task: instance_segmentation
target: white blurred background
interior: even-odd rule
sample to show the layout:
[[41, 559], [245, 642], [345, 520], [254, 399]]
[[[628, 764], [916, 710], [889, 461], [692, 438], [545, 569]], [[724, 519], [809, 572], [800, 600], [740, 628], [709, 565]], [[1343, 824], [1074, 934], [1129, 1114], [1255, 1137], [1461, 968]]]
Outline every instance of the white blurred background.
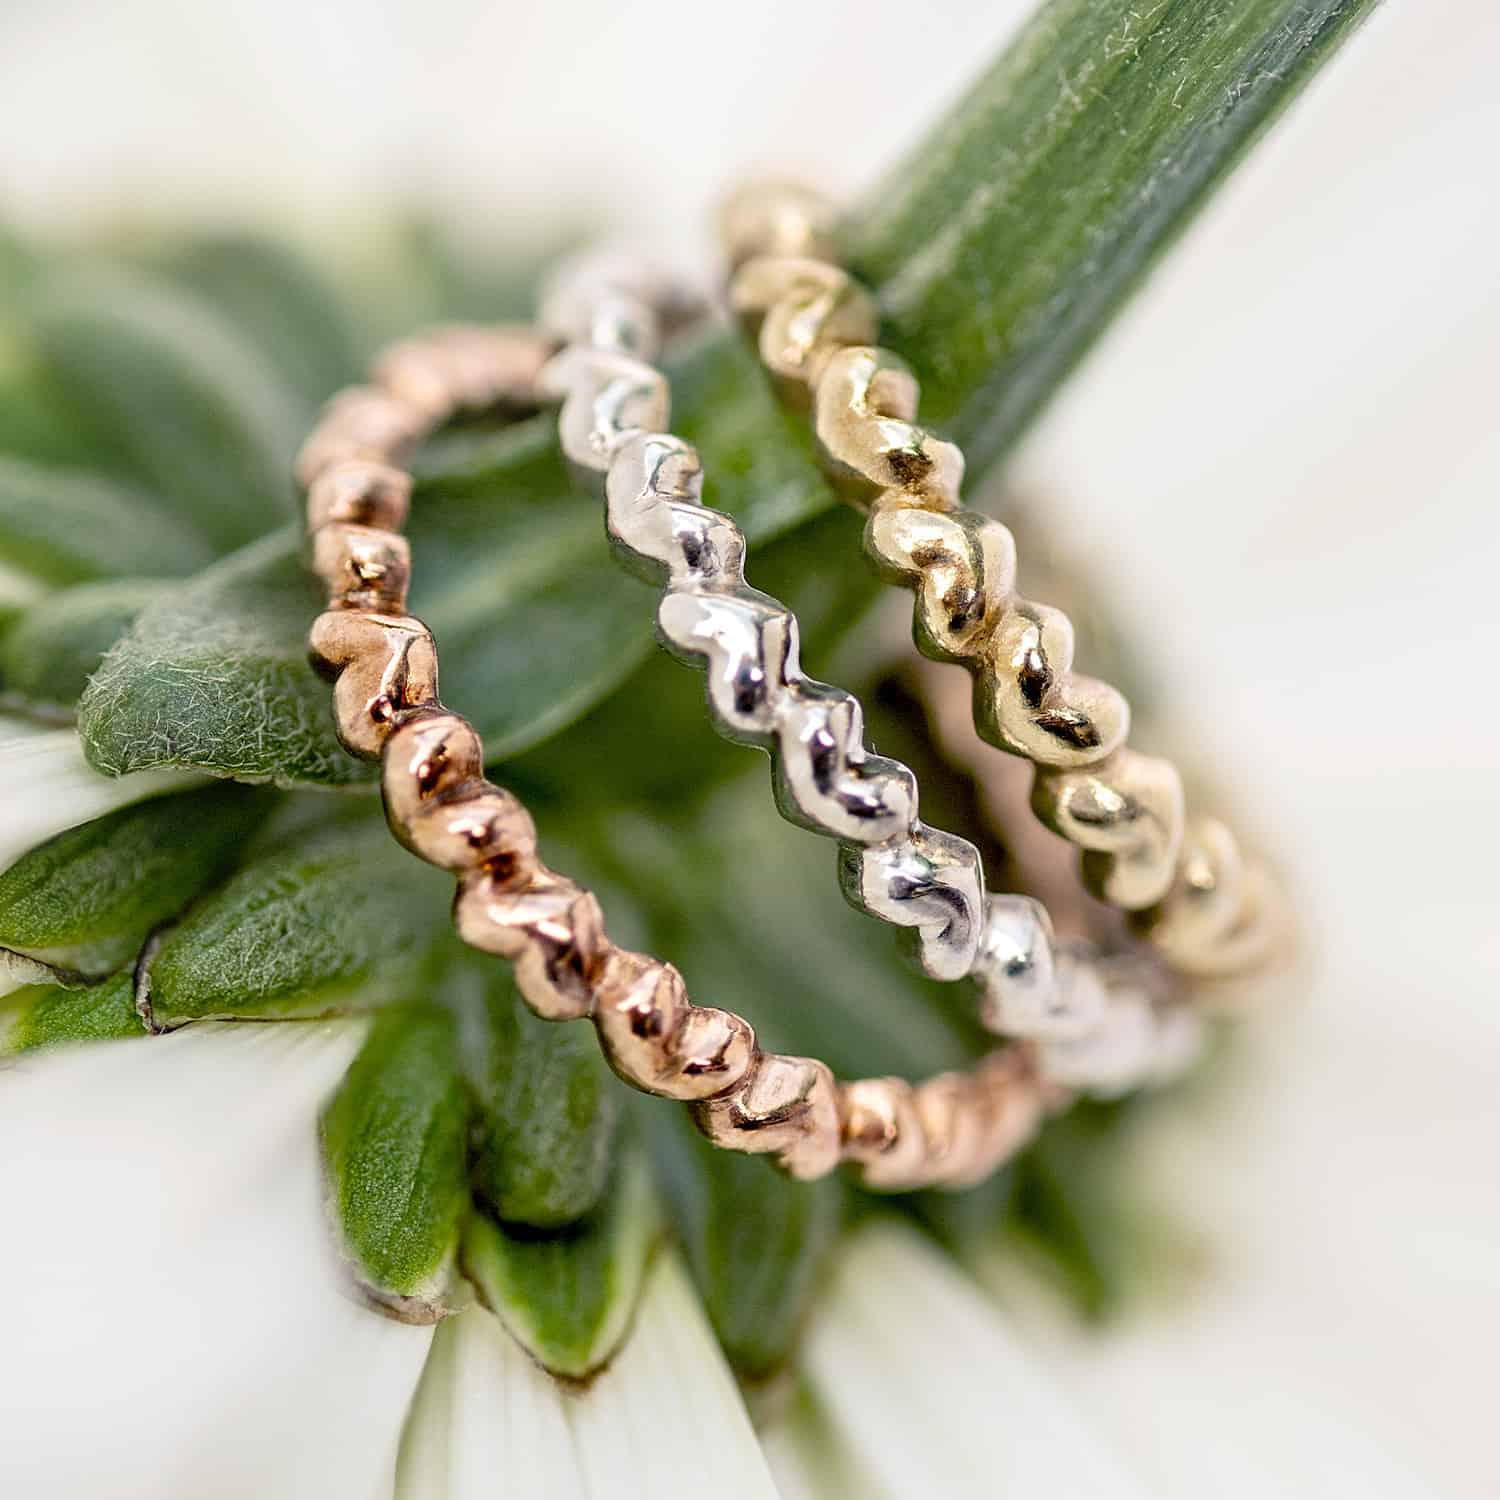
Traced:
[[[1500, 519], [1500, 191], [1495, 163], [1500, 137], [1500, 11], [1487, 0], [1388, 1], [1197, 224], [1038, 427], [1014, 466], [1101, 562], [1185, 723], [1296, 875], [1316, 949], [1314, 969], [1248, 1026], [1246, 1058], [1208, 1112], [1187, 1104], [1159, 1114], [1142, 1149], [1156, 1201], [1210, 1244], [1211, 1272], [1187, 1300], [1140, 1313], [1100, 1339], [1013, 1291], [1014, 1317], [1093, 1421], [1161, 1492], [1177, 1496], [1488, 1496], [1500, 1489], [1492, 1426], [1500, 1315], [1500, 882]], [[708, 206], [745, 167], [785, 167], [852, 195], [971, 77], [1026, 8], [1015, 1], [711, 6], [686, 0], [528, 4], [137, 0], [7, 0], [0, 12], [0, 212], [27, 223], [228, 213], [290, 223], [312, 238], [348, 233], [375, 202], [413, 194], [471, 216], [488, 234], [532, 240], [538, 222], [603, 220], [706, 265]]]

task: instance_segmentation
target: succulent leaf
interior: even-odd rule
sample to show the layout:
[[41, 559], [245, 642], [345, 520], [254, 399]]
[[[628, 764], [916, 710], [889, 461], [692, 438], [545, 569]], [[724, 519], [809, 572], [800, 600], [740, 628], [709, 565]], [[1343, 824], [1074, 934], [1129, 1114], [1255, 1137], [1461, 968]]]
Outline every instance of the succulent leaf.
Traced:
[[64, 832], [36, 848], [0, 874], [0, 946], [53, 968], [87, 976], [106, 975], [135, 955], [153, 928], [182, 910], [199, 893], [224, 875], [239, 857], [245, 841], [270, 809], [267, 795], [225, 786], [213, 786], [139, 803]]
[[0, 562], [37, 580], [39, 584], [53, 587], [131, 575], [155, 578], [187, 573], [207, 563], [212, 555], [205, 541], [193, 530], [165, 513], [149, 491], [117, 479], [86, 470], [51, 467], [0, 453]]
[[640, 1111], [671, 1221], [716, 1334], [730, 1362], [748, 1379], [763, 1378], [775, 1372], [791, 1351], [826, 1270], [842, 1225], [845, 1191], [838, 1177], [800, 1184], [777, 1174], [762, 1160], [716, 1150], [703, 1139], [680, 1112], [655, 1109], [647, 1100]]
[[30, 985], [0, 999], [0, 1057], [63, 1044], [146, 1037], [146, 1029], [135, 1008], [133, 975], [128, 971], [92, 987], [66, 990], [49, 983]]
[[170, 930], [144, 964], [144, 984], [154, 1025], [166, 1028], [205, 1018], [256, 1019], [315, 1016], [376, 1008], [389, 1002], [422, 998], [432, 992], [438, 943], [447, 935], [451, 882], [446, 875], [421, 864], [394, 844], [382, 821], [355, 813], [299, 828], [283, 840], [272, 839]]
[[62, 716], [72, 712], [109, 650], [130, 628], [136, 618], [173, 586], [170, 580], [128, 577], [78, 585], [50, 593], [31, 605], [19, 609], [0, 635], [0, 685], [7, 699], [29, 711]]
[[564, 1230], [526, 1233], [504, 1229], [479, 1212], [471, 1217], [462, 1250], [463, 1265], [486, 1304], [533, 1357], [555, 1374], [583, 1380], [607, 1363], [626, 1335], [643, 1286], [648, 1259], [661, 1225], [647, 1166], [637, 1154], [623, 1155], [607, 1194], [589, 1216]]
[[444, 1307], [468, 1197], [465, 1157], [469, 1101], [459, 1068], [457, 1028], [453, 1015], [433, 1004], [396, 1005], [380, 1014], [322, 1118], [322, 1138], [332, 1206], [359, 1278], [375, 1296], [410, 1321], [432, 1321]]
[[504, 966], [488, 963], [485, 1003], [490, 1036], [488, 1063], [481, 1090], [474, 1181], [477, 1196], [501, 1222], [550, 1229], [579, 1219], [597, 1204], [610, 1175], [622, 1087], [609, 1072], [588, 1026], [542, 1022], [523, 1005]]
[[910, 360], [923, 383], [923, 419], [964, 447], [971, 477], [982, 475], [1004, 454], [1241, 155], [1370, 11], [1376, 0], [1246, 0], [1229, 7], [1206, 0], [1142, 7], [1127, 0], [1055, 0], [1041, 6], [968, 93], [880, 183], [848, 221], [845, 234], [853, 265], [882, 295], [883, 341]]

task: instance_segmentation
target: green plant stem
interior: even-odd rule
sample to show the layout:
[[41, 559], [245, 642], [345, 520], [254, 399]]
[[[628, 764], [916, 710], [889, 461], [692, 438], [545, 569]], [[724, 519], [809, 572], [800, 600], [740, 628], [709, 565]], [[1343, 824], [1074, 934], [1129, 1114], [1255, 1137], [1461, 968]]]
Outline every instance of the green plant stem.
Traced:
[[1057, 0], [1041, 6], [998, 60], [851, 216], [844, 235], [853, 268], [881, 295], [883, 340], [910, 361], [923, 382], [923, 418], [965, 447], [971, 477], [983, 474], [1005, 453], [1235, 162], [1371, 10], [1376, 0]]

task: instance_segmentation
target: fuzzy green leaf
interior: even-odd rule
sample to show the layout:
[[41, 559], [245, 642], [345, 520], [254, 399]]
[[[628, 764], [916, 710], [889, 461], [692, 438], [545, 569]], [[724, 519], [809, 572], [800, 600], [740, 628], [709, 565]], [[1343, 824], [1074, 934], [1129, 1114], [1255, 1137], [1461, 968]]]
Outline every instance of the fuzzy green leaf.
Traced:
[[322, 1118], [322, 1140], [333, 1205], [344, 1243], [364, 1286], [411, 1321], [430, 1321], [441, 1313], [468, 1199], [465, 1153], [469, 1099], [459, 1072], [456, 1023], [449, 1013], [433, 1005], [395, 1006], [376, 1017], [369, 1035]]
[[148, 800], [59, 834], [0, 873], [0, 946], [61, 970], [93, 976], [106, 974], [136, 954], [149, 932], [226, 873], [241, 853], [242, 845], [268, 811], [268, 798], [249, 789], [212, 785], [199, 790]]
[[426, 995], [433, 981], [435, 946], [447, 932], [452, 880], [418, 862], [394, 844], [382, 820], [367, 810], [302, 829], [264, 849], [200, 903], [166, 936], [147, 967], [151, 1013], [156, 1026], [173, 1026], [195, 1019], [327, 1015]]
[[504, 1229], [479, 1213], [471, 1218], [462, 1249], [463, 1266], [487, 1305], [537, 1361], [558, 1375], [582, 1379], [602, 1367], [624, 1339], [642, 1289], [649, 1253], [660, 1229], [658, 1212], [644, 1161], [630, 1154], [619, 1164], [606, 1197], [588, 1217], [562, 1231], [525, 1233]]
[[147, 1031], [134, 1006], [133, 975], [128, 971], [91, 988], [67, 990], [43, 983], [19, 990], [0, 1000], [0, 1057], [56, 1045], [144, 1037]]
[[202, 538], [165, 514], [149, 493], [124, 482], [85, 471], [55, 468], [0, 455], [0, 561], [48, 585], [60, 586], [133, 574], [164, 576], [187, 573], [209, 562], [211, 554]]
[[308, 664], [306, 642], [309, 625], [323, 605], [319, 586], [302, 564], [300, 537], [284, 530], [241, 550], [151, 604], [104, 660], [79, 703], [78, 722], [85, 753], [96, 767], [110, 776], [148, 768], [193, 768], [243, 780], [342, 785], [373, 780], [374, 769], [344, 752], [333, 733], [330, 690]]
[[663, 1110], [657, 1100], [644, 1100], [640, 1111], [673, 1226], [683, 1245], [696, 1284], [725, 1354], [742, 1374], [754, 1380], [774, 1373], [790, 1354], [838, 1239], [845, 1197], [844, 1188], [836, 1176], [801, 1184], [769, 1171], [764, 1161], [713, 1148], [680, 1111]]
[[47, 370], [67, 401], [127, 456], [131, 468], [180, 524], [220, 549], [240, 545], [290, 517], [292, 505], [291, 464], [306, 416], [258, 351], [192, 293], [145, 275], [103, 269], [66, 273], [44, 286], [33, 307], [30, 332]]
[[588, 1026], [544, 1022], [522, 1005], [506, 967], [487, 961], [486, 1006], [490, 1031], [487, 1077], [483, 1080], [474, 1179], [477, 1195], [502, 1222], [551, 1229], [580, 1218], [597, 1204], [610, 1174], [621, 1089], [602, 1060], [597, 1040]]
[[971, 91], [883, 181], [845, 228], [852, 266], [881, 293], [882, 340], [910, 360], [923, 383], [922, 418], [964, 446], [971, 475], [981, 475], [1010, 445], [1249, 144], [1373, 7], [1373, 0], [1182, 0], [1142, 7], [1133, 0], [1055, 0], [1043, 5]]
[[110, 649], [127, 633], [139, 615], [173, 585], [168, 581], [145, 578], [119, 578], [62, 589], [21, 610], [6, 626], [0, 641], [0, 684], [6, 696], [33, 708], [68, 711], [74, 707]]

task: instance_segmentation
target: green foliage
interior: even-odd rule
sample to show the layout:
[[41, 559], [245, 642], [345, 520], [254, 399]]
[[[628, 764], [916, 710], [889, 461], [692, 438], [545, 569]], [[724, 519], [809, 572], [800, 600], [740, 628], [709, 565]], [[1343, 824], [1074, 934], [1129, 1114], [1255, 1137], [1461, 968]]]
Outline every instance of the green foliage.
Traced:
[[537, 1361], [562, 1376], [584, 1378], [604, 1365], [625, 1337], [660, 1223], [645, 1162], [633, 1152], [621, 1157], [607, 1194], [591, 1213], [567, 1229], [524, 1236], [515, 1229], [505, 1232], [480, 1213], [472, 1217], [463, 1243], [463, 1265], [486, 1303]]
[[237, 859], [242, 844], [269, 809], [266, 797], [229, 787], [213, 787], [146, 801], [61, 833], [0, 874], [0, 945], [59, 968], [89, 975], [104, 975], [133, 957], [152, 928], [181, 911], [197, 894], [220, 878]]
[[549, 1023], [534, 1016], [521, 1001], [504, 968], [487, 962], [485, 1005], [490, 1034], [488, 1065], [483, 1079], [474, 1180], [477, 1196], [502, 1222], [551, 1229], [580, 1218], [597, 1204], [609, 1176], [622, 1088], [609, 1072], [589, 1025]]
[[147, 485], [180, 526], [222, 548], [249, 541], [292, 515], [290, 463], [304, 430], [305, 413], [273, 371], [218, 313], [191, 293], [164, 280], [106, 267], [57, 276], [34, 301], [30, 330], [50, 374], [67, 399], [124, 455], [136, 478]]
[[128, 970], [99, 985], [83, 989], [63, 989], [45, 984], [24, 987], [0, 999], [0, 1057], [57, 1045], [145, 1037], [145, 1028], [134, 1007], [133, 975]]
[[654, 1100], [644, 1100], [639, 1110], [671, 1218], [716, 1333], [730, 1361], [749, 1379], [763, 1378], [775, 1372], [790, 1353], [836, 1243], [842, 1221], [845, 1189], [837, 1177], [801, 1184], [777, 1174], [764, 1160], [717, 1150], [698, 1134], [682, 1111], [662, 1110]]
[[0, 453], [0, 561], [46, 585], [60, 586], [128, 575], [162, 577], [191, 571], [209, 561], [209, 548], [192, 530], [164, 513], [148, 493], [124, 481], [80, 470], [50, 467]]
[[78, 704], [79, 728], [86, 754], [94, 765], [111, 776], [151, 768], [194, 768], [249, 781], [341, 785], [372, 780], [373, 768], [354, 759], [339, 745], [332, 730], [329, 690], [307, 664], [307, 627], [323, 605], [319, 586], [301, 563], [299, 537], [288, 530], [274, 533], [222, 560], [187, 584], [159, 595], [105, 658]]
[[361, 352], [350, 309], [324, 272], [284, 244], [242, 233], [210, 235], [171, 247], [162, 258], [161, 271], [176, 284], [186, 288], [243, 336], [310, 412], [315, 410], [339, 387], [359, 377]]
[[882, 292], [883, 340], [910, 360], [923, 381], [923, 418], [964, 446], [971, 477], [988, 469], [1007, 449], [1247, 147], [1372, 8], [1376, 0], [1175, 0], [1143, 7], [1125, 0], [1049, 0], [958, 104], [880, 184], [845, 227], [853, 268]]
[[345, 1244], [366, 1284], [383, 1297], [411, 1299], [436, 1309], [441, 1303], [456, 1253], [468, 1198], [465, 1158], [468, 1098], [459, 1072], [456, 1023], [450, 1014], [435, 1005], [397, 1005], [377, 1016], [365, 1043], [323, 1116], [322, 1135], [326, 1167]]
[[146, 967], [154, 1024], [172, 1026], [199, 1019], [306, 1017], [372, 1007], [425, 994], [433, 981], [436, 943], [446, 935], [450, 878], [417, 862], [395, 845], [379, 819], [348, 815], [299, 829], [271, 845], [193, 908], [166, 936]]
[[[411, 608], [431, 625], [441, 646], [444, 693], [471, 716], [494, 760], [544, 741], [619, 686], [651, 650], [651, 591], [617, 567], [607, 547], [598, 502], [579, 491], [561, 463], [549, 418], [538, 418], [504, 432], [448, 441], [421, 470], [411, 531], [418, 567]], [[158, 599], [105, 661], [80, 705], [80, 729], [91, 761], [110, 775], [146, 768], [185, 767], [248, 780], [339, 785], [374, 774], [342, 751], [333, 734], [326, 688], [306, 662], [306, 627], [321, 606], [318, 586], [302, 564], [298, 542], [289, 531], [256, 542]], [[831, 497], [805, 458], [780, 446], [758, 447], [757, 436], [777, 416], [747, 351], [723, 339], [687, 353], [683, 428], [726, 460], [713, 498], [733, 508], [752, 540], [774, 537], [830, 505]]]

